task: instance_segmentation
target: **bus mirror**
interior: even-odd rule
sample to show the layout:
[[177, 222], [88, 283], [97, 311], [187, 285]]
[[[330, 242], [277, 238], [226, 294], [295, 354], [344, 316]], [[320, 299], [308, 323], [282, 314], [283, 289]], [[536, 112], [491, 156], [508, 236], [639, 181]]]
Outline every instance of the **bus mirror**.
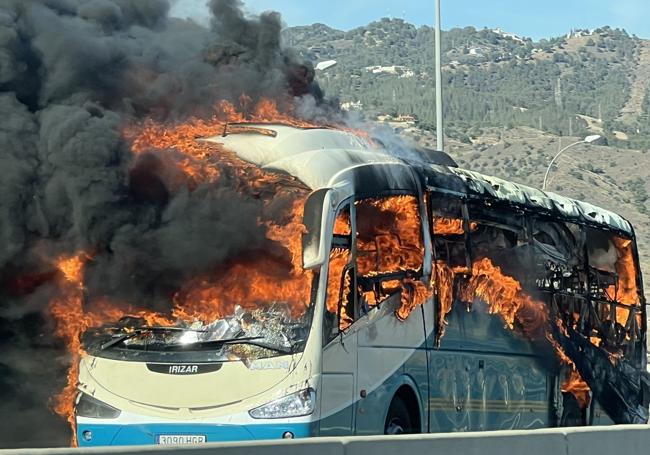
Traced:
[[324, 208], [330, 198], [328, 189], [321, 189], [312, 193], [308, 198], [304, 207], [304, 214], [303, 223], [305, 227], [305, 231], [302, 236], [303, 266], [306, 268], [312, 268], [323, 263], [327, 256], [324, 251], [322, 243], [323, 219]]

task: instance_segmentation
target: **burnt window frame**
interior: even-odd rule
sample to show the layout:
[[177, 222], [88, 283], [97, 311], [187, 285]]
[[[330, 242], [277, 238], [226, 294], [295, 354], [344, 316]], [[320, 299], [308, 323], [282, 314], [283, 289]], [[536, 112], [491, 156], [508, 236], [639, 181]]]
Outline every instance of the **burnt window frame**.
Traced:
[[[471, 273], [473, 260], [471, 253], [469, 233], [470, 229], [468, 203], [468, 198], [466, 194], [448, 190], [432, 187], [425, 188], [426, 196], [426, 214], [429, 227], [428, 234], [430, 236], [432, 253], [431, 258], [432, 266], [431, 276], [437, 276], [439, 255], [436, 240], [439, 235], [434, 232], [434, 210], [433, 197], [444, 198], [456, 201], [459, 205], [460, 212], [463, 222], [463, 234], [457, 234], [462, 237], [462, 241], [456, 242], [463, 245], [467, 273]], [[441, 292], [439, 279], [435, 278], [435, 286], [433, 312], [434, 338], [434, 347], [439, 349], [444, 330], [440, 323], [441, 319], [441, 307], [440, 298]], [[456, 294], [455, 281], [452, 285], [452, 309]]]
[[[377, 305], [362, 308], [359, 290], [359, 281], [376, 282], [380, 285], [384, 281], [407, 278], [428, 279], [431, 272], [427, 264], [428, 257], [427, 248], [427, 230], [429, 226], [428, 220], [424, 219], [427, 215], [426, 205], [422, 195], [408, 190], [401, 191], [391, 190], [389, 191], [357, 194], [342, 201], [338, 205], [332, 218], [332, 234], [329, 252], [336, 248], [346, 248], [350, 250], [348, 262], [343, 269], [340, 279], [337, 312], [332, 322], [327, 325], [326, 318], [333, 314], [327, 310], [327, 300], [329, 295], [326, 295], [323, 324], [323, 346], [325, 347], [339, 336], [349, 331], [361, 319], [375, 309], [380, 309], [382, 303], [400, 293], [394, 292], [384, 299]], [[357, 256], [358, 251], [357, 238], [357, 203], [369, 200], [378, 200], [398, 196], [411, 196], [416, 199], [418, 216], [420, 221], [420, 229], [419, 236], [424, 250], [419, 271], [415, 270], [392, 272], [372, 277], [359, 277], [358, 272]], [[352, 272], [349, 301], [352, 311], [352, 320], [349, 326], [342, 329], [340, 324], [343, 306], [342, 296], [345, 291], [345, 275]], [[349, 206], [351, 232], [349, 236], [334, 234], [334, 228], [337, 216]], [[330, 259], [328, 254], [328, 279], [327, 284], [329, 288]]]
[[[471, 198], [467, 201], [466, 206], [468, 221], [468, 227], [474, 222], [480, 225], [491, 226], [506, 231], [522, 234], [524, 243], [521, 245], [530, 245], [532, 239], [530, 230], [529, 215], [527, 212], [514, 205], [488, 199]], [[467, 232], [469, 255], [473, 262], [476, 258], [472, 237], [474, 232], [469, 227]], [[510, 212], [507, 217], [492, 216], [493, 213], [506, 213]]]
[[[580, 275], [577, 285], [580, 292], [567, 293], [567, 295], [575, 295], [587, 298], [587, 280], [588, 262], [586, 250], [586, 246], [585, 225], [574, 220], [567, 220], [539, 214], [533, 212], [529, 214], [530, 221], [529, 225], [531, 242], [535, 240], [535, 230], [538, 222], [542, 223], [564, 225], [564, 228], [570, 231], [570, 226], [573, 226], [579, 230], [579, 236], [574, 239], [579, 243], [575, 246], [579, 252], [579, 259], [581, 267], [575, 268]], [[541, 283], [536, 286], [540, 293], [548, 293], [553, 291], [557, 281], [562, 281], [562, 278], [558, 276], [556, 280], [552, 280], [549, 276], [544, 279], [548, 284], [542, 285]], [[559, 285], [566, 289], [567, 285], [563, 283]], [[555, 248], [555, 245], [549, 245]], [[544, 243], [538, 240], [539, 243]]]
[[[595, 336], [605, 342], [609, 331], [613, 329], [615, 323], [620, 324], [625, 329], [613, 335], [621, 340], [612, 345], [604, 344], [611, 349], [620, 350], [625, 358], [632, 362], [636, 367], [641, 367], [645, 361], [645, 349], [647, 325], [645, 299], [637, 247], [636, 238], [614, 229], [592, 223], [586, 223], [570, 219], [564, 219], [539, 213], [529, 212], [530, 224], [530, 235], [532, 240], [534, 234], [533, 227], [536, 222], [554, 223], [576, 226], [580, 231], [580, 245], [582, 269], [578, 268], [580, 287], [579, 292], [570, 292], [560, 289], [537, 287], [536, 291], [542, 295], [549, 308], [551, 318], [557, 317], [564, 321], [576, 314], [579, 333], [585, 337]], [[632, 254], [636, 271], [635, 278], [639, 296], [639, 305], [635, 307], [606, 299], [594, 293], [593, 278], [597, 269], [590, 264], [588, 232], [589, 228], [611, 237], [619, 237], [632, 241]], [[606, 313], [602, 308], [609, 307], [609, 313], [613, 315], [619, 305], [631, 311], [625, 326], [614, 317], [610, 321], [600, 317]], [[628, 328], [628, 322], [636, 320], [633, 313], [640, 313], [641, 324]], [[631, 339], [626, 341], [624, 336], [631, 333]], [[607, 273], [602, 271], [603, 276]]]
[[[436, 237], [440, 234], [435, 234], [433, 221], [434, 213], [432, 198], [434, 195], [450, 199], [457, 200], [460, 206], [461, 215], [463, 222], [463, 234], [457, 234], [463, 236], [463, 240], [465, 252], [465, 265], [468, 271], [471, 271], [472, 263], [471, 250], [469, 242], [469, 234], [470, 228], [469, 224], [468, 199], [465, 194], [437, 189], [427, 188], [426, 191], [427, 202], [426, 206], [427, 212], [427, 220], [429, 225], [428, 234], [431, 240], [432, 257], [431, 258], [435, 268], [438, 258], [436, 241]], [[460, 244], [462, 242], [456, 242]]]
[[[516, 237], [514, 243], [510, 250], [514, 250], [520, 247], [528, 247], [524, 263], [529, 266], [533, 260], [530, 249], [532, 239], [531, 234], [529, 213], [516, 205], [500, 200], [495, 200], [488, 198], [471, 197], [467, 199], [465, 205], [468, 218], [466, 228], [466, 233], [468, 253], [472, 263], [468, 271], [464, 276], [468, 278], [474, 275], [473, 264], [480, 256], [476, 252], [475, 237], [482, 226], [495, 228], [507, 232]], [[505, 264], [495, 260], [496, 254], [485, 255], [491, 261], [494, 266], [499, 267], [504, 275], [515, 278], [524, 291], [530, 286], [530, 273], [523, 276], [515, 276], [509, 272]], [[466, 302], [466, 311], [471, 312], [475, 308], [472, 302]], [[470, 229], [473, 223], [477, 224], [477, 230]], [[497, 252], [496, 248], [493, 253]]]
[[[380, 309], [383, 303], [391, 299], [400, 294], [401, 290], [392, 293], [372, 307], [365, 305], [361, 308], [362, 300], [358, 291], [360, 285], [365, 285], [366, 287], [381, 286], [382, 282], [393, 280], [401, 280], [405, 278], [409, 278], [421, 280], [423, 279], [430, 280], [431, 268], [426, 262], [431, 262], [428, 251], [428, 243], [430, 239], [428, 231], [430, 224], [428, 221], [428, 205], [424, 198], [424, 193], [421, 191], [403, 190], [386, 190], [386, 191], [367, 193], [357, 193], [354, 198], [354, 205], [367, 200], [376, 200], [387, 199], [392, 197], [409, 196], [415, 198], [417, 205], [417, 211], [420, 223], [419, 235], [423, 250], [422, 259], [419, 269], [419, 271], [415, 269], [385, 273], [377, 276], [369, 277], [359, 276], [357, 269], [357, 256], [356, 233], [354, 238], [355, 246], [355, 255], [354, 253], [356, 285], [355, 289], [357, 289], [356, 296], [358, 303], [356, 307], [354, 324], [372, 311]], [[355, 227], [356, 225], [356, 209], [355, 211]]]
[[[322, 324], [323, 326], [323, 347], [327, 346], [339, 336], [348, 331], [356, 319], [356, 309], [358, 306], [356, 292], [350, 292], [352, 299], [352, 304], [354, 308], [355, 317], [350, 325], [344, 329], [341, 329], [341, 318], [343, 307], [342, 297], [345, 290], [345, 275], [356, 268], [356, 211], [353, 197], [349, 197], [339, 203], [332, 218], [331, 225], [331, 229], [332, 235], [330, 241], [330, 247], [328, 253], [326, 292]], [[337, 311], [335, 314], [330, 312], [327, 308], [331, 261], [331, 254], [332, 250], [337, 248], [346, 249], [350, 251], [347, 264], [343, 267], [339, 282], [337, 301]], [[350, 234], [347, 236], [333, 233], [337, 217], [347, 208], [349, 208], [350, 228]], [[356, 290], [356, 279], [351, 284], [351, 290]], [[331, 322], [328, 323], [328, 318], [332, 318]], [[354, 278], [357, 273], [353, 273]]]
[[[595, 309], [596, 314], [605, 314], [600, 307], [609, 306], [612, 321], [601, 321], [601, 330], [605, 331], [609, 329], [616, 332], [605, 334], [616, 338], [614, 348], [620, 349], [623, 353], [624, 357], [636, 365], [641, 366], [645, 359], [646, 331], [647, 327], [645, 301], [643, 290], [643, 284], [641, 276], [641, 266], [639, 261], [636, 240], [634, 236], [625, 235], [612, 229], [605, 229], [599, 226], [584, 225], [586, 239], [588, 239], [590, 229], [597, 231], [602, 234], [606, 234], [610, 240], [616, 237], [631, 241], [632, 245], [631, 253], [635, 269], [635, 285], [639, 301], [638, 305], [624, 304], [617, 299], [617, 295], [609, 296], [611, 300], [592, 294], [594, 287], [591, 281], [592, 271], [601, 271], [590, 264], [590, 253], [588, 249], [588, 240], [585, 241], [585, 253], [589, 274], [587, 275], [590, 306]], [[617, 320], [616, 310], [620, 307], [626, 309], [629, 313], [627, 320], [623, 322]], [[618, 287], [620, 277], [616, 272], [612, 274], [616, 280], [615, 286]], [[637, 313], [639, 314], [641, 325], [637, 324]], [[629, 341], [625, 335], [630, 335]], [[607, 324], [611, 324], [608, 329]], [[615, 324], [619, 324], [618, 328]]]

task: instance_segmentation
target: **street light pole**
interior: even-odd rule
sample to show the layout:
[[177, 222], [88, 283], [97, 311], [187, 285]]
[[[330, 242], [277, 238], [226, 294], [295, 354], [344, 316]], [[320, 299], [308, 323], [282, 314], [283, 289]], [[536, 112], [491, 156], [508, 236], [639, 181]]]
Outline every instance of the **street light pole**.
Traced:
[[599, 135], [591, 135], [582, 140], [573, 143], [561, 149], [553, 158], [549, 164], [546, 171], [543, 182], [542, 190], [545, 190], [547, 184], [548, 176], [553, 165], [556, 161], [566, 150], [579, 144], [591, 143], [597, 141], [602, 137]]
[[442, 89], [441, 58], [441, 15], [440, 0], [436, 0], [435, 5], [435, 77], [436, 89], [435, 93], [436, 101], [436, 146], [437, 150], [444, 151], [443, 118]]

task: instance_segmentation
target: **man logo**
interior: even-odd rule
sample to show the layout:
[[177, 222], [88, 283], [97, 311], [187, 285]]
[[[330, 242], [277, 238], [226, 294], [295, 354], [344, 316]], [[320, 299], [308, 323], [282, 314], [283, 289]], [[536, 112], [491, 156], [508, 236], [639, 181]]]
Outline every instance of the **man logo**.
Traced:
[[198, 373], [198, 365], [170, 365], [169, 368], [169, 374], [194, 374]]

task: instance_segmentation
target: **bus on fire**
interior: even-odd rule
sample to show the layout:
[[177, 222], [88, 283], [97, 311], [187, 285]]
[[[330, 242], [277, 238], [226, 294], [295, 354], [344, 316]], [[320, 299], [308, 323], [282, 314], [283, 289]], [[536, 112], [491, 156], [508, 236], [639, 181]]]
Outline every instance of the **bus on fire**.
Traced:
[[312, 286], [300, 315], [277, 300], [253, 309], [236, 306], [232, 315], [207, 324], [176, 327], [143, 325], [127, 330], [89, 329], [83, 339], [86, 352], [80, 363], [75, 415], [78, 445], [191, 444], [217, 441], [508, 429], [646, 422], [645, 375], [646, 307], [632, 226], [617, 214], [577, 201], [458, 168], [440, 156], [411, 161], [394, 157], [380, 145], [343, 131], [260, 124], [230, 126], [232, 132], [203, 140], [216, 142], [264, 170], [292, 175], [312, 191], [304, 204], [302, 241], [302, 266]]

